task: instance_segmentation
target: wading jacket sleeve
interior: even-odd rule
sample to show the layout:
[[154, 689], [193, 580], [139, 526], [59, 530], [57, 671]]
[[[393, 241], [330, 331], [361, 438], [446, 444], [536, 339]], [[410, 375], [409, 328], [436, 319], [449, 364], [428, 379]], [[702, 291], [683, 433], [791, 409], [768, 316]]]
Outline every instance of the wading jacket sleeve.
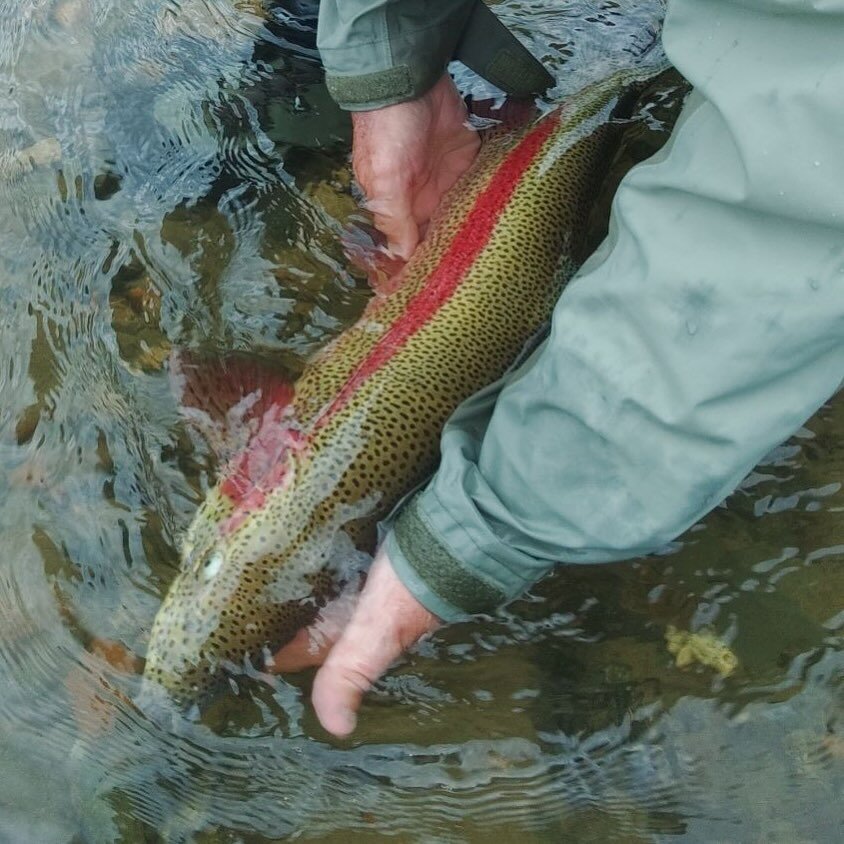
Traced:
[[326, 71], [326, 81], [332, 97], [346, 110], [368, 110], [419, 97], [435, 84], [454, 53], [475, 0], [321, 0], [318, 27], [318, 46]]
[[841, 385], [844, 368], [844, 0], [669, 0], [663, 40], [670, 59], [695, 86], [668, 145], [655, 158], [632, 169], [616, 194], [609, 237], [566, 289], [555, 310], [550, 338], [518, 371], [461, 405], [443, 433], [441, 466], [429, 485], [402, 510], [386, 540], [388, 553], [404, 582], [424, 605], [447, 621], [515, 597], [556, 563], [589, 564], [625, 559], [659, 549], [719, 503], [766, 452], [796, 430]]

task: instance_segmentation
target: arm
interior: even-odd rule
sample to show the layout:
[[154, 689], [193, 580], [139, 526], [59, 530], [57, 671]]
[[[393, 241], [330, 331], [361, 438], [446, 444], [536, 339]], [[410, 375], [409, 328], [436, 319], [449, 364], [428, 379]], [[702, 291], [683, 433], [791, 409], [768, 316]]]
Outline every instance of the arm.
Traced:
[[360, 606], [401, 588], [395, 607], [362, 625], [352, 621], [317, 678], [313, 699], [323, 724], [336, 733], [348, 732], [363, 689], [383, 672], [407, 640], [424, 632], [433, 614], [448, 621], [516, 596], [557, 562], [592, 563], [623, 559], [656, 550], [712, 509], [771, 447], [783, 440], [835, 391], [844, 374], [844, 207], [839, 186], [844, 183], [844, 163], [839, 154], [844, 122], [838, 99], [844, 80], [838, 58], [844, 25], [844, 0], [826, 3], [824, 13], [796, 0], [673, 0], [663, 37], [669, 57], [696, 87], [668, 146], [654, 159], [632, 170], [618, 191], [608, 239], [569, 286], [555, 312], [551, 337], [518, 372], [462, 405], [443, 435], [441, 467], [429, 486], [402, 513], [379, 555], [381, 574], [367, 585]]
[[448, 62], [455, 57], [510, 95], [518, 97], [534, 96], [553, 84], [554, 79], [505, 27], [482, 0], [322, 0], [319, 11], [318, 46], [326, 71], [326, 81], [333, 98], [344, 108], [351, 111], [369, 111], [422, 97], [440, 79]]
[[317, 42], [326, 70], [326, 80], [330, 93], [339, 104], [353, 113], [353, 165], [356, 178], [365, 194], [377, 228], [386, 235], [389, 248], [405, 260], [413, 252], [441, 198], [473, 161], [479, 147], [478, 135], [467, 125], [465, 105], [445, 70], [448, 61], [455, 56], [510, 94], [524, 96], [546, 89], [554, 80], [480, 0], [321, 0]]
[[839, 153], [844, 127], [839, 95], [844, 79], [839, 53], [844, 29], [844, 2], [827, 3], [828, 15], [796, 1], [675, 0], [670, 6], [663, 39], [670, 58], [695, 86], [669, 144], [656, 158], [632, 170], [617, 193], [609, 237], [559, 299], [550, 338], [517, 373], [462, 405], [443, 435], [441, 467], [430, 485], [403, 511], [385, 546], [398, 574], [425, 608], [447, 620], [494, 606], [519, 594], [558, 561], [584, 564], [625, 559], [654, 551], [688, 528], [728, 495], [764, 454], [798, 428], [839, 386], [844, 372], [844, 162]]
[[353, 112], [353, 168], [379, 230], [386, 235], [389, 247], [401, 257], [408, 258], [417, 244], [423, 228], [444, 193], [473, 161], [479, 145], [477, 134], [466, 126], [466, 108], [445, 72], [475, 0], [399, 0], [321, 0], [317, 41], [326, 70], [326, 80], [330, 93], [341, 106]]
[[344, 108], [351, 111], [372, 110], [419, 98], [432, 88], [443, 73], [454, 52], [473, 4], [473, 0], [345, 0], [323, 0], [320, 4], [317, 43], [326, 71], [326, 81], [333, 98]]

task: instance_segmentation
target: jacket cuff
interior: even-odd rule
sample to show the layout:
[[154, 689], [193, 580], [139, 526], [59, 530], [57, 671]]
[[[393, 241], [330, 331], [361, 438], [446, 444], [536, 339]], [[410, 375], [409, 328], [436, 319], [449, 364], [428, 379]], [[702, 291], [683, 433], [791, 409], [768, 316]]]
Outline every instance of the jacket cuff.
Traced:
[[415, 74], [409, 65], [401, 65], [380, 71], [359, 75], [346, 76], [327, 72], [325, 78], [328, 91], [334, 101], [343, 109], [349, 111], [368, 111], [415, 99], [422, 96], [434, 85], [446, 66], [435, 68], [418, 68]]
[[533, 578], [514, 583], [512, 573], [502, 583], [496, 575], [495, 567], [478, 548], [472, 559], [454, 552], [442, 534], [435, 527], [425, 506], [428, 502], [426, 492], [415, 496], [401, 511], [385, 541], [385, 548], [396, 573], [408, 589], [421, 604], [444, 621], [458, 621], [472, 614], [490, 611], [516, 596], [533, 582]]
[[427, 92], [446, 70], [476, 0], [403, 0], [396, 2], [386, 0], [321, 0], [318, 30], [318, 46], [326, 72], [326, 83], [332, 98], [343, 108], [351, 111], [370, 110], [418, 98]]

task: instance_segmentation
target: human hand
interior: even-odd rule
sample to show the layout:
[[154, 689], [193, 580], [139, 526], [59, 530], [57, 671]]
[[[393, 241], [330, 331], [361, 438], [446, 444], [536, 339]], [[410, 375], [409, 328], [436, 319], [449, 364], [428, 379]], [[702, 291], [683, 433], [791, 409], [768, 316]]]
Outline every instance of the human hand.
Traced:
[[399, 656], [422, 637], [440, 626], [440, 620], [421, 605], [399, 579], [386, 552], [382, 549], [376, 555], [363, 588], [356, 600], [340, 600], [326, 608], [316, 627], [316, 635], [304, 629], [275, 656], [273, 668], [278, 671], [296, 671], [314, 665], [321, 665], [313, 684], [312, 702], [320, 722], [327, 731], [339, 737], [348, 736], [356, 727], [356, 714], [363, 696]]
[[480, 146], [479, 134], [468, 125], [466, 107], [450, 77], [445, 73], [432, 89], [419, 99], [369, 111], [353, 113], [353, 166], [356, 178], [366, 197], [366, 207], [373, 213], [375, 225], [387, 237], [389, 249], [403, 259], [408, 259], [423, 235], [428, 222], [446, 192], [472, 163]]

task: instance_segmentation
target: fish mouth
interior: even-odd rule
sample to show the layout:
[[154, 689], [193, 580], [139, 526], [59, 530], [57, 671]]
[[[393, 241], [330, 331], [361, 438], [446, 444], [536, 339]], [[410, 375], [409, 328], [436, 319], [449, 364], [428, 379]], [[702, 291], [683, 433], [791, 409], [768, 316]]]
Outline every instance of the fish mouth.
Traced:
[[254, 676], [256, 672], [248, 658], [244, 658], [244, 665], [238, 665], [228, 660], [222, 660], [216, 664], [214, 672], [199, 669], [192, 675], [172, 673], [156, 665], [152, 671], [145, 670], [141, 678], [140, 688], [132, 698], [135, 708], [151, 721], [164, 729], [175, 730], [179, 723], [199, 723], [208, 711], [228, 691], [237, 689], [238, 679]]

